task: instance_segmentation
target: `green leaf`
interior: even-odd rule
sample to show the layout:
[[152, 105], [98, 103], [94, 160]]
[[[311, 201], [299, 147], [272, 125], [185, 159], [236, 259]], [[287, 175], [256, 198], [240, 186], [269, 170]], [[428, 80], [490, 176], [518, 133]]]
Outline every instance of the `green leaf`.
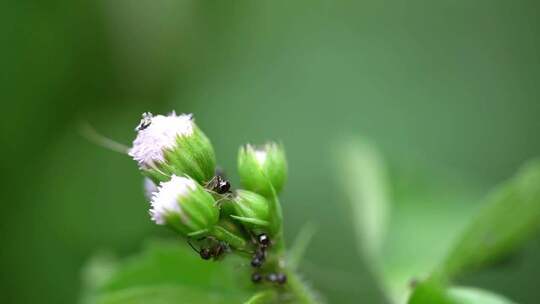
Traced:
[[428, 169], [420, 163], [412, 162], [399, 166], [388, 167], [383, 158], [367, 140], [354, 140], [341, 145], [337, 156], [340, 166], [339, 177], [349, 197], [357, 240], [362, 256], [391, 303], [405, 303], [409, 297], [411, 281], [427, 277], [446, 255], [459, 231], [467, 222], [474, 212], [476, 192], [472, 183], [467, 178], [450, 176], [447, 171]]
[[227, 256], [222, 262], [203, 261], [192, 249], [185, 246], [179, 241], [154, 241], [148, 243], [140, 254], [129, 258], [122, 262], [111, 263], [104, 259], [98, 259], [99, 263], [93, 261], [85, 270], [86, 291], [84, 294], [83, 303], [172, 303], [239, 303], [248, 298], [253, 291], [248, 267], [242, 268], [242, 261], [232, 256]]
[[489, 196], [485, 205], [470, 224], [443, 263], [436, 271], [435, 277], [443, 280], [452, 278], [465, 272], [480, 268], [505, 256], [522, 246], [524, 242], [539, 231], [540, 225], [540, 161], [534, 161], [524, 166], [517, 175], [498, 188]]
[[271, 290], [265, 290], [267, 291], [262, 291], [257, 293], [244, 303], [245, 304], [264, 304], [271, 303], [275, 300], [276, 296], [276, 295], [275, 291]]
[[434, 297], [458, 304], [502, 304], [513, 303], [512, 301], [486, 291], [470, 288], [451, 288], [443, 292], [445, 284], [455, 277], [467, 271], [478, 269], [506, 256], [520, 247], [527, 240], [538, 232], [540, 228], [540, 161], [535, 161], [527, 164], [519, 171], [517, 175], [496, 189], [488, 197], [484, 206], [463, 232], [458, 241], [444, 261], [427, 281], [419, 286], [412, 295], [409, 303], [414, 304], [433, 303]]
[[308, 246], [316, 232], [316, 229], [314, 224], [310, 222], [303, 226], [292, 244], [292, 247], [288, 251], [287, 255], [288, 259], [288, 265], [291, 271], [295, 271], [298, 267], [301, 261], [304, 256]]
[[194, 303], [217, 304], [240, 303], [243, 299], [235, 295], [225, 294], [208, 289], [204, 290], [189, 288], [181, 286], [153, 286], [151, 287], [142, 287], [130, 288], [106, 294], [98, 298], [95, 303], [98, 304], [160, 304], [183, 303]]
[[454, 287], [447, 289], [437, 284], [437, 282], [427, 282], [419, 285], [415, 290], [408, 303], [411, 304], [486, 304], [514, 304], [516, 303], [502, 296], [481, 289], [468, 287]]
[[453, 287], [448, 290], [447, 294], [455, 303], [462, 304], [514, 304], [516, 303], [502, 296], [483, 290], [475, 288], [465, 287]]
[[446, 292], [444, 288], [435, 282], [428, 281], [419, 284], [415, 289], [413, 293], [407, 303], [410, 304], [457, 304]]
[[90, 259], [83, 268], [82, 273], [82, 280], [83, 292], [81, 298], [81, 303], [95, 303], [95, 297], [99, 290], [103, 287], [116, 271], [118, 262], [112, 254], [104, 252], [100, 252]]
[[387, 229], [387, 223], [390, 206], [388, 199], [388, 189], [385, 164], [377, 149], [366, 140], [355, 140], [350, 142], [342, 148], [340, 155], [337, 156], [340, 161], [340, 173], [341, 181], [344, 185], [352, 207], [352, 213], [354, 220], [355, 230], [361, 250], [369, 259], [377, 257], [381, 249]]

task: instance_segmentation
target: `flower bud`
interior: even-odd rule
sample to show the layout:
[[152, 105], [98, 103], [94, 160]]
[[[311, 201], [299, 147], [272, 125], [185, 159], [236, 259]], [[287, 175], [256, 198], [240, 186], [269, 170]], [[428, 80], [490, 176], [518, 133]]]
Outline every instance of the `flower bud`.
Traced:
[[262, 147], [258, 148], [248, 144], [240, 148], [238, 159], [238, 169], [241, 181], [244, 188], [258, 193], [264, 196], [268, 197], [273, 195], [273, 189], [277, 195], [282, 189], [286, 179], [287, 171], [287, 167], [285, 154], [283, 148], [277, 144], [272, 142], [266, 144]]
[[202, 184], [208, 181], [213, 177], [215, 169], [215, 157], [212, 145], [208, 139], [193, 121], [192, 115], [183, 114], [178, 116], [173, 112], [167, 116], [159, 115], [153, 116], [149, 113], [144, 113], [141, 122], [137, 128], [137, 135], [129, 152], [130, 156], [137, 161], [140, 169], [155, 182], [167, 181], [171, 175], [187, 175]]
[[157, 225], [166, 225], [170, 227], [184, 235], [189, 235], [212, 230], [219, 220], [219, 210], [215, 203], [214, 198], [200, 185], [194, 180], [188, 177], [181, 177], [173, 175], [169, 181], [165, 182], [161, 182], [157, 192], [153, 193], [150, 212], [151, 218]]
[[270, 219], [269, 203], [266, 198], [254, 192], [243, 190], [238, 190], [232, 206], [234, 207], [234, 214], [230, 217], [242, 222], [247, 226], [251, 228], [264, 228], [269, 225]]

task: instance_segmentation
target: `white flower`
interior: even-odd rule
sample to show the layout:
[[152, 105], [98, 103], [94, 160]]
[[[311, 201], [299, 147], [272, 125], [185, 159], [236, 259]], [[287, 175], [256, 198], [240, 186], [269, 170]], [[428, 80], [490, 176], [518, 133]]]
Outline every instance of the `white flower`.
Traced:
[[178, 137], [192, 135], [194, 131], [194, 125], [192, 119], [192, 115], [186, 114], [177, 115], [173, 112], [167, 116], [159, 115], [153, 117], [150, 115], [144, 117], [141, 125], [137, 128], [138, 132], [137, 136], [133, 143], [133, 147], [129, 150], [129, 154], [133, 159], [137, 161], [140, 167], [145, 169], [153, 167], [154, 164], [165, 161], [164, 156], [164, 150], [174, 148]]
[[150, 212], [151, 218], [157, 225], [162, 225], [166, 224], [166, 218], [167, 214], [172, 213], [180, 214], [180, 216], [184, 216], [182, 213], [181, 202], [182, 198], [187, 196], [196, 189], [196, 182], [188, 177], [180, 177], [173, 175], [169, 181], [160, 183], [158, 191], [153, 193]]

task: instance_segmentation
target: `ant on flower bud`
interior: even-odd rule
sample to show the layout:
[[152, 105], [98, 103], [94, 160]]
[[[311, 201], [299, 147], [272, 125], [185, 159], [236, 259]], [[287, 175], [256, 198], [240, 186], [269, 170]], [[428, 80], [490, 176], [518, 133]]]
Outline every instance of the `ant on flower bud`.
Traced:
[[260, 234], [257, 237], [258, 244], [263, 248], [268, 248], [271, 243], [270, 239], [268, 235], [264, 233]]
[[206, 188], [210, 190], [219, 194], [225, 194], [230, 192], [230, 186], [231, 188], [230, 182], [221, 176], [220, 175], [216, 175], [207, 183]]
[[142, 118], [139, 124], [135, 129], [135, 131], [139, 131], [143, 130], [147, 128], [151, 125], [153, 116], [152, 113], [148, 112], [145, 112], [142, 114]]
[[270, 239], [268, 235], [264, 233], [257, 235], [257, 247], [258, 247], [255, 252], [251, 261], [251, 266], [255, 268], [260, 268], [263, 264], [266, 259], [266, 250], [270, 245], [271, 244]]
[[261, 274], [259, 273], [253, 273], [251, 277], [252, 282], [255, 283], [259, 283], [261, 282], [263, 278]]
[[226, 243], [221, 241], [217, 241], [213, 246], [204, 248], [198, 249], [192, 244], [190, 240], [188, 240], [188, 243], [193, 250], [196, 251], [203, 260], [208, 260], [212, 258], [216, 260], [222, 256], [229, 248], [227, 244]]
[[259, 248], [259, 249], [256, 250], [251, 261], [251, 265], [256, 268], [260, 268], [263, 264], [266, 258], [266, 254], [265, 250], [263, 250]]

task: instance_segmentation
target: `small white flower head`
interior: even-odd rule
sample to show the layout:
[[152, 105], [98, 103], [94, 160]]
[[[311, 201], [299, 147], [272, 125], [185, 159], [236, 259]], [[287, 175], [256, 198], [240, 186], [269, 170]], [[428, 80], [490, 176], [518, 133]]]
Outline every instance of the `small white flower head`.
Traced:
[[283, 148], [278, 143], [270, 142], [260, 147], [256, 147], [248, 144], [240, 149], [238, 157], [238, 169], [242, 184], [245, 189], [261, 194], [268, 197], [281, 191], [285, 182], [287, 173], [287, 167], [285, 154]]
[[168, 182], [162, 182], [158, 188], [158, 191], [153, 194], [151, 202], [151, 207], [150, 212], [151, 218], [157, 225], [165, 225], [167, 216], [171, 214], [177, 214], [181, 217], [185, 216], [183, 213], [181, 205], [183, 199], [189, 196], [191, 192], [195, 190], [197, 185], [195, 181], [186, 177], [179, 177], [174, 174]]
[[212, 195], [207, 192], [203, 187], [190, 177], [173, 175], [169, 181], [161, 182], [157, 191], [152, 195], [150, 214], [152, 221], [159, 225], [166, 225], [171, 228], [184, 235], [188, 235], [193, 232], [210, 231], [219, 220], [219, 209]]
[[173, 112], [166, 116], [160, 115], [154, 116], [150, 113], [144, 113], [140, 124], [136, 127], [137, 135], [128, 154], [136, 161], [143, 172], [156, 183], [169, 180], [172, 174], [179, 176], [187, 175], [201, 184], [208, 182], [214, 175], [215, 169], [215, 155], [210, 141], [196, 125], [191, 114], [184, 114], [178, 115]]
[[153, 116], [149, 113], [144, 113], [141, 122], [137, 128], [137, 136], [133, 142], [133, 146], [129, 151], [129, 155], [136, 160], [141, 168], [151, 168], [156, 164], [165, 161], [164, 152], [167, 149], [172, 149], [176, 146], [178, 137], [184, 137], [191, 136], [194, 131], [194, 124], [192, 120], [192, 115], [186, 114], [177, 115], [173, 112], [167, 116], [159, 115]]

